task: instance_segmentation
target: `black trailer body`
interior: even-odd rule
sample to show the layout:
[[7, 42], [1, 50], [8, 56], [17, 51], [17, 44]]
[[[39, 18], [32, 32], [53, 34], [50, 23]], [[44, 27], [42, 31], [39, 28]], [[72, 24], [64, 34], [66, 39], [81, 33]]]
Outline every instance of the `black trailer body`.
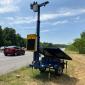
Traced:
[[[63, 73], [63, 70], [65, 68], [65, 65], [68, 65], [66, 64], [65, 60], [72, 60], [72, 58], [68, 56], [66, 53], [63, 52], [61, 49], [58, 48], [42, 48], [42, 49], [40, 49], [39, 53], [42, 54], [44, 57], [41, 58], [41, 60], [38, 61], [33, 61], [33, 64], [32, 65], [35, 69], [39, 69], [41, 72], [44, 72], [48, 67], [49, 69], [54, 69], [57, 74], [62, 74]], [[67, 67], [67, 66], [66, 67]]]

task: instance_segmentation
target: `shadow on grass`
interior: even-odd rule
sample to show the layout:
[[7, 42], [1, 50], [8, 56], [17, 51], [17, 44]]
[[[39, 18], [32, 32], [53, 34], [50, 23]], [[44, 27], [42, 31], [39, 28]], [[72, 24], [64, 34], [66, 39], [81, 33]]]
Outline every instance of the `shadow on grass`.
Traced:
[[49, 79], [49, 75], [47, 71], [43, 73], [41, 73], [39, 74], [34, 77], [36, 79], [44, 83], [46, 83], [51, 82], [55, 84], [66, 85], [76, 85], [76, 84], [79, 80], [78, 79], [74, 77], [70, 77], [70, 76], [66, 74], [63, 74], [60, 76], [54, 74], [56, 73], [52, 72], [50, 73], [50, 77]]

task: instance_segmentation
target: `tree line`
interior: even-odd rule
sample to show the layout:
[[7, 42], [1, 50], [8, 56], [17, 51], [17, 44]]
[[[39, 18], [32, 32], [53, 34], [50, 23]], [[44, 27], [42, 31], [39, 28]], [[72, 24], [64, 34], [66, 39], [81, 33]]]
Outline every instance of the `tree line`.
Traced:
[[9, 46], [13, 45], [16, 46], [14, 45], [24, 47], [26, 46], [26, 40], [19, 35], [21, 34], [16, 33], [16, 30], [12, 28], [6, 27], [2, 29], [2, 26], [0, 26], [0, 47], [3, 46]]
[[48, 47], [55, 48], [65, 48], [69, 45], [63, 44], [56, 44], [45, 42], [41, 43], [43, 42], [40, 43], [41, 47], [46, 47], [50, 48]]
[[76, 38], [72, 44], [67, 47], [67, 50], [76, 51], [82, 54], [85, 54], [85, 32], [83, 32], [80, 34], [80, 38]]
[[[20, 37], [22, 36], [18, 33], [16, 33], [16, 30], [12, 28], [7, 27], [3, 28], [2, 27], [1, 25], [0, 27], [0, 47], [3, 46], [13, 46], [11, 45], [15, 46], [26, 47], [27, 40], [25, 39], [27, 38]], [[56, 44], [45, 42], [40, 42], [40, 46], [43, 47], [48, 47], [59, 48], [57, 47], [61, 48], [65, 48], [68, 46], [64, 44]]]

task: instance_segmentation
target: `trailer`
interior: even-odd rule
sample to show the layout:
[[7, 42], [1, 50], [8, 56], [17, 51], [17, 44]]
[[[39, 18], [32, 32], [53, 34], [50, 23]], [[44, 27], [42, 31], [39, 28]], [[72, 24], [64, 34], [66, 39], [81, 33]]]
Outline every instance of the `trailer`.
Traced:
[[31, 66], [35, 68], [35, 69], [39, 69], [41, 73], [42, 72], [45, 72], [47, 68], [48, 69], [49, 69], [50, 72], [50, 69], [54, 69], [55, 73], [59, 75], [61, 75], [62, 74], [65, 67], [66, 67], [67, 70], [67, 62], [68, 60], [72, 60], [72, 58], [70, 57], [59, 48], [41, 48], [39, 52], [41, 56], [42, 55], [43, 55], [43, 58], [42, 56], [40, 57], [39, 61], [33, 61]]
[[[65, 69], [65, 64], [67, 69], [67, 62], [64, 60], [72, 60], [72, 58], [70, 57], [60, 49], [58, 48], [40, 48], [40, 8], [47, 5], [49, 2], [50, 1], [45, 1], [44, 3], [38, 4], [37, 2], [33, 2], [30, 6], [33, 11], [36, 12], [37, 12], [37, 26], [36, 33], [36, 37], [34, 38], [31, 37], [31, 39], [28, 35], [28, 39], [27, 42], [28, 40], [27, 49], [29, 50], [33, 50], [34, 52], [33, 60], [32, 65], [29, 65], [32, 67], [36, 69], [39, 69], [41, 73], [42, 72], [43, 72], [47, 70], [48, 67], [49, 69], [49, 73], [50, 71], [50, 69], [54, 69], [55, 71], [55, 73], [62, 74], [63, 72], [64, 67]], [[43, 56], [44, 57], [41, 56], [42, 54]]]

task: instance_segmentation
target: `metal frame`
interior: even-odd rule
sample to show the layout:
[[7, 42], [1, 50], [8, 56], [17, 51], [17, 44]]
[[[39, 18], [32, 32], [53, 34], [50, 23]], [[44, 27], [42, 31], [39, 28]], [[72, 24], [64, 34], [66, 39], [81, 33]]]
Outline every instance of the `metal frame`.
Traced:
[[34, 60], [32, 61], [39, 61], [39, 57], [40, 57], [39, 53], [40, 45], [40, 7], [45, 6], [49, 3], [47, 0], [46, 2], [39, 4], [36, 2], [34, 2], [34, 3], [30, 5], [31, 9], [35, 12], [37, 12], [37, 27], [36, 31], [37, 37], [37, 51], [34, 52]]

